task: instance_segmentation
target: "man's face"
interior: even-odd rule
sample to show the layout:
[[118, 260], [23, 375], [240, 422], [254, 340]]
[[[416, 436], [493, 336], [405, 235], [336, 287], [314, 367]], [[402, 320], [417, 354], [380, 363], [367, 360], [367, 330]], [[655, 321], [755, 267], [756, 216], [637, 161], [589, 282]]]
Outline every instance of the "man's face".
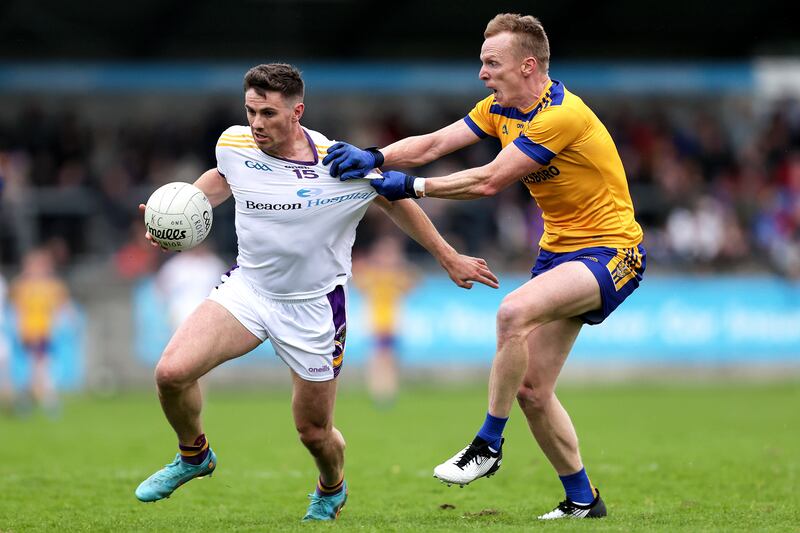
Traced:
[[280, 93], [271, 91], [265, 92], [263, 96], [251, 88], [245, 94], [245, 109], [254, 140], [259, 148], [265, 152], [276, 152], [290, 136], [293, 123], [298, 121], [303, 111], [303, 102], [294, 103], [293, 99], [287, 99]]
[[514, 107], [525, 90], [521, 68], [522, 60], [518, 55], [514, 34], [503, 32], [485, 39], [481, 50], [480, 57], [482, 64], [478, 77], [485, 83], [486, 87], [494, 91], [497, 102], [504, 107]]

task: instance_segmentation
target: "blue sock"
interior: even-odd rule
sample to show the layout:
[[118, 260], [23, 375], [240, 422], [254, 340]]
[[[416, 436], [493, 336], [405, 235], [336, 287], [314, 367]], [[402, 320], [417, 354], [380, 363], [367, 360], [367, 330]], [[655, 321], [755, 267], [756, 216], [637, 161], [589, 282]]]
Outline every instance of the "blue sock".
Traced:
[[492, 415], [487, 412], [485, 420], [477, 435], [480, 438], [487, 442], [492, 449], [496, 451], [500, 451], [502, 434], [508, 418], [499, 418]]
[[586, 473], [585, 468], [581, 468], [581, 470], [573, 474], [559, 477], [564, 487], [567, 498], [574, 503], [585, 504], [590, 504], [595, 498], [593, 489]]

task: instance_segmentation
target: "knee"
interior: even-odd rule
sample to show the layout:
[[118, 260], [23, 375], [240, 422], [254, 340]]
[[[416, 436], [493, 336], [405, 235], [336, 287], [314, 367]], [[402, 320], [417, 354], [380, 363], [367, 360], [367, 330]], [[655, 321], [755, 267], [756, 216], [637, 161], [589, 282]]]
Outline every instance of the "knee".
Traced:
[[191, 380], [187, 373], [182, 366], [176, 363], [177, 358], [168, 356], [166, 351], [162, 356], [157, 365], [155, 371], [155, 378], [157, 386], [161, 390], [182, 390], [191, 384]]
[[298, 436], [305, 447], [313, 453], [321, 450], [324, 448], [330, 433], [330, 429], [331, 428], [311, 423], [305, 423], [307, 424], [298, 425], [297, 428]]
[[546, 387], [534, 387], [528, 383], [523, 383], [518, 390], [517, 395], [517, 401], [524, 413], [534, 415], [544, 412], [547, 408], [553, 397], [553, 390]]
[[512, 295], [505, 296], [498, 310], [497, 317], [497, 326], [498, 338], [501, 339], [516, 335], [525, 335], [530, 328], [531, 318], [531, 309], [523, 302], [521, 298]]

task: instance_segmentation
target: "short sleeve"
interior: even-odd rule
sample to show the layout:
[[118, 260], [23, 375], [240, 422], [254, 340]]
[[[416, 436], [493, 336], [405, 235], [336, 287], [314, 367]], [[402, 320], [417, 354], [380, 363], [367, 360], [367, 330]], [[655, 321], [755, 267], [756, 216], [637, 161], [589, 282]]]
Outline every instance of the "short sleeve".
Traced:
[[494, 137], [497, 137], [494, 121], [489, 111], [494, 100], [494, 96], [490, 96], [477, 103], [474, 107], [464, 119], [465, 122], [476, 135], [481, 138], [485, 138], [490, 135]]
[[522, 151], [541, 165], [549, 165], [551, 160], [566, 147], [576, 140], [586, 126], [582, 117], [569, 109], [561, 106], [552, 106], [542, 111], [530, 121], [520, 136], [513, 143]]
[[227, 175], [227, 162], [226, 153], [230, 151], [226, 149], [222, 146], [224, 137], [231, 132], [232, 128], [227, 128], [221, 135], [217, 142], [215, 150], [215, 154], [217, 163], [217, 170], [223, 177]]

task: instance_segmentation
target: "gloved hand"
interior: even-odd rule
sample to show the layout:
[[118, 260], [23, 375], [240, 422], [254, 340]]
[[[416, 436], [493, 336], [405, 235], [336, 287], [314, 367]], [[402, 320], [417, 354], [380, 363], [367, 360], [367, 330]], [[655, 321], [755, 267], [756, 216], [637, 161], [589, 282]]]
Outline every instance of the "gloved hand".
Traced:
[[338, 142], [327, 149], [328, 154], [323, 159], [323, 165], [330, 165], [330, 174], [335, 177], [339, 177], [343, 181], [349, 179], [362, 178], [373, 169], [379, 167], [383, 164], [384, 160], [383, 154], [375, 148], [370, 148], [363, 150], [344, 142]]
[[390, 201], [394, 201], [406, 198], [418, 198], [414, 188], [414, 184], [415, 176], [410, 176], [398, 171], [387, 171], [382, 174], [382, 178], [371, 179], [370, 183], [376, 191]]

